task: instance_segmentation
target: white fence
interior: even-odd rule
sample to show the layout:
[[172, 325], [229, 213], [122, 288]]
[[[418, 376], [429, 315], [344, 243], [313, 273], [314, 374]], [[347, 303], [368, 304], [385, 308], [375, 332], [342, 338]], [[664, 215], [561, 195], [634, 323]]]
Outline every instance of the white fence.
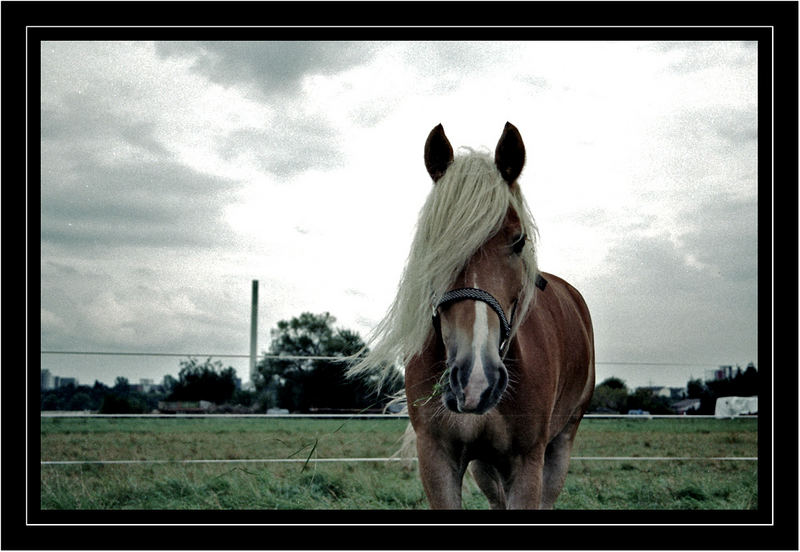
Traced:
[[[88, 412], [65, 411], [61, 412], [41, 412], [41, 418], [132, 418], [155, 419], [218, 418], [231, 419], [239, 418], [262, 419], [408, 419], [407, 414], [234, 414], [211, 414], [203, 413], [169, 414], [154, 413], [148, 414], [99, 414]], [[89, 465], [93, 464], [124, 465], [147, 464], [158, 464], [285, 463], [379, 462], [414, 461], [417, 458], [276, 458], [254, 459], [203, 459], [181, 460], [88, 460], [40, 461], [41, 466]], [[250, 355], [237, 354], [177, 353], [70, 351], [42, 350], [40, 354], [111, 356], [188, 357], [203, 358], [250, 358]], [[688, 456], [646, 457], [583, 457], [577, 456], [570, 459], [574, 461], [631, 461], [656, 462], [679, 461], [738, 461], [751, 462], [758, 461], [758, 457], [700, 457]], [[634, 419], [638, 420], [659, 419], [691, 420], [704, 419], [722, 419], [714, 415], [610, 414], [586, 414], [585, 419]], [[717, 367], [711, 364], [668, 363], [649, 362], [596, 362], [596, 365], [686, 367]], [[261, 354], [256, 357], [262, 359], [266, 358], [286, 360], [323, 360], [344, 361], [343, 357], [315, 356], [293, 356]], [[758, 415], [742, 415], [734, 418], [758, 418]]]
[[[303, 458], [212, 459], [160, 460], [63, 460], [41, 461], [41, 466], [96, 465], [213, 464], [254, 464], [299, 463], [381, 462], [416, 461], [416, 457], [332, 458], [310, 458]], [[41, 412], [42, 418], [61, 418], [90, 419], [118, 418], [167, 419], [210, 418], [289, 419], [407, 419], [407, 414], [98, 414], [82, 412]], [[704, 457], [694, 456], [624, 457], [574, 456], [571, 461], [580, 461], [671, 462], [675, 461], [714, 462], [757, 462], [759, 457]], [[655, 418], [684, 420], [711, 419], [721, 419], [712, 415], [697, 416], [677, 415], [643, 415], [597, 414], [584, 416], [585, 418], [604, 419], [632, 419], [645, 420]], [[757, 416], [738, 416], [737, 418], [757, 418]]]

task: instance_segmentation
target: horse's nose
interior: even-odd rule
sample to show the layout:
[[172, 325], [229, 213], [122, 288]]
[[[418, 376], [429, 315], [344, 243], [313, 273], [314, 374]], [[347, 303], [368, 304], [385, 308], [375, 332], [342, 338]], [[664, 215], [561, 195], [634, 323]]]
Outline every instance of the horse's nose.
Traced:
[[445, 397], [445, 404], [452, 410], [457, 412], [482, 414], [497, 404], [507, 384], [508, 379], [507, 372], [502, 363], [488, 362], [478, 359], [469, 358], [453, 363], [450, 367], [449, 381], [452, 397]]

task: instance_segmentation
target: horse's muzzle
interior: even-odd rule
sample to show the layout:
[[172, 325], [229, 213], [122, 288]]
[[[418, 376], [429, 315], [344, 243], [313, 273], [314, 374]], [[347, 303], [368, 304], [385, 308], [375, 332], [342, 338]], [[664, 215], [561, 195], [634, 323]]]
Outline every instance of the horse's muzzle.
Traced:
[[508, 384], [508, 373], [506, 367], [501, 363], [488, 363], [474, 362], [468, 358], [465, 362], [456, 362], [449, 366], [448, 386], [444, 389], [443, 398], [445, 406], [450, 410], [457, 413], [483, 414], [495, 406], [500, 400]]

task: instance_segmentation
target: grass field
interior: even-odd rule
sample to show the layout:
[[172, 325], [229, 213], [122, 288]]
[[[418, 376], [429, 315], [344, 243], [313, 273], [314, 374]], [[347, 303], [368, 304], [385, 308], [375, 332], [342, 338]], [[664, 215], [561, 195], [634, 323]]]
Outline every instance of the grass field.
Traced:
[[[304, 462], [308, 459], [389, 457], [397, 451], [407, 422], [401, 419], [334, 420], [239, 418], [184, 419], [44, 418], [41, 423], [41, 460], [151, 460], [291, 458], [301, 460], [296, 463], [101, 464], [41, 465], [41, 509], [420, 509], [428, 507], [414, 463], [386, 462]], [[587, 419], [581, 424], [572, 457], [631, 457], [627, 460], [573, 460], [557, 509], [704, 509], [746, 510], [757, 508], [757, 461], [664, 460], [638, 460], [634, 457], [757, 457], [757, 421], [753, 419], [685, 419]], [[464, 480], [464, 507], [470, 509], [487, 508], [487, 502], [470, 478]]]

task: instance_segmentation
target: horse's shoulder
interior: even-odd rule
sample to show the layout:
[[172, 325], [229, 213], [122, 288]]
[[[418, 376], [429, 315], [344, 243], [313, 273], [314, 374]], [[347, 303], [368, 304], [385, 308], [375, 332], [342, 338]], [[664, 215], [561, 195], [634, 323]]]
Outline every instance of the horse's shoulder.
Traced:
[[559, 305], [561, 310], [577, 310], [580, 316], [585, 322], [590, 324], [590, 317], [588, 307], [584, 298], [578, 289], [564, 279], [551, 273], [543, 272], [540, 275], [548, 282], [544, 290], [537, 292], [542, 294], [541, 299], [544, 302], [548, 302]]
[[563, 292], [567, 292], [571, 296], [583, 303], [583, 298], [580, 292], [574, 286], [564, 279], [551, 273], [546, 272], [542, 272], [540, 274], [547, 281], [544, 291], [545, 293], [549, 288], [558, 296], [563, 295]]

